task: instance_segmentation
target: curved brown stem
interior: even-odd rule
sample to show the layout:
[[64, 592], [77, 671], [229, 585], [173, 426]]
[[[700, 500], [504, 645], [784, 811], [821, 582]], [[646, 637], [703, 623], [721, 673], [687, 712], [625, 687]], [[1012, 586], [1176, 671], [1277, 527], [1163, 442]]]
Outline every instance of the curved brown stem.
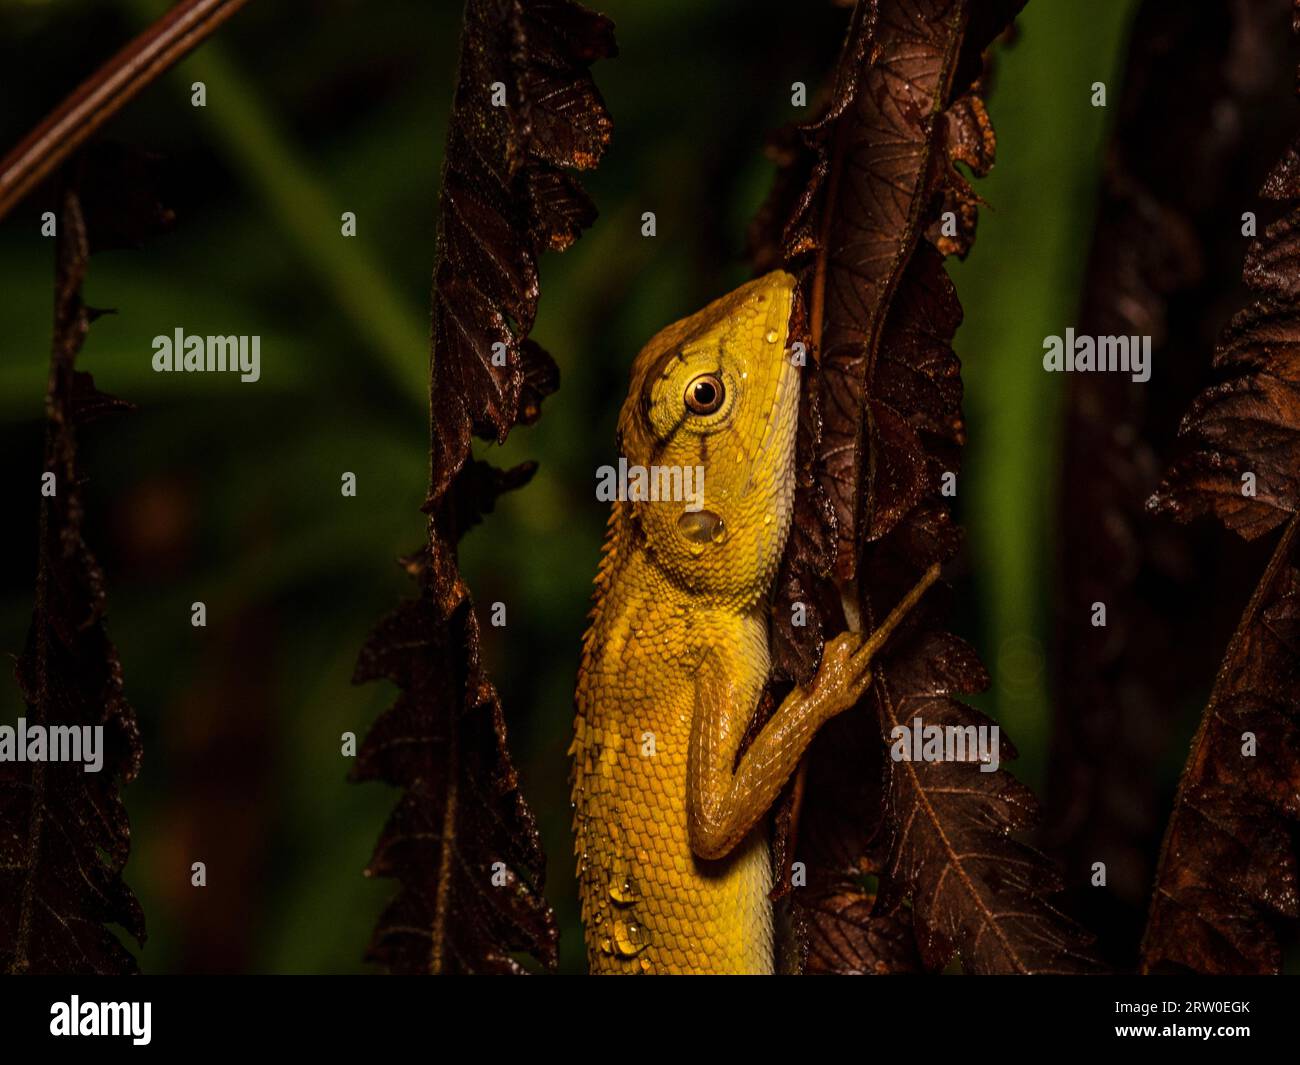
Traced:
[[132, 99], [209, 36], [248, 0], [182, 0], [98, 69], [0, 161], [0, 220], [58, 165]]

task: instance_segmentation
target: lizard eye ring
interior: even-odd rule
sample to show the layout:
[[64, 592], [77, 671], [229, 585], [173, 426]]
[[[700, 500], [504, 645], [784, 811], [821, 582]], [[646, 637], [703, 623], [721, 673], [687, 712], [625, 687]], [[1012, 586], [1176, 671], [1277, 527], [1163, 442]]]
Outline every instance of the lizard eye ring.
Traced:
[[702, 374], [694, 378], [687, 386], [684, 395], [685, 406], [693, 413], [699, 415], [707, 415], [716, 412], [721, 406], [725, 397], [725, 393], [722, 381], [716, 374]]

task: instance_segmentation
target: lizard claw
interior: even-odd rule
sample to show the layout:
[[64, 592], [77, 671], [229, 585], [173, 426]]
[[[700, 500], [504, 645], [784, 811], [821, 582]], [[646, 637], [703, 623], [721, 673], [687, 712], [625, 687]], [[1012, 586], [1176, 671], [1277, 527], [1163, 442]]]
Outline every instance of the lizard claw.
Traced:
[[853, 632], [841, 633], [826, 643], [821, 667], [814, 682], [814, 690], [825, 695], [828, 704], [834, 708], [832, 713], [837, 713], [855, 704], [866, 690], [872, 679], [872, 662], [896, 629], [938, 577], [939, 569], [937, 564], [930, 568], [889, 614], [869, 635]]

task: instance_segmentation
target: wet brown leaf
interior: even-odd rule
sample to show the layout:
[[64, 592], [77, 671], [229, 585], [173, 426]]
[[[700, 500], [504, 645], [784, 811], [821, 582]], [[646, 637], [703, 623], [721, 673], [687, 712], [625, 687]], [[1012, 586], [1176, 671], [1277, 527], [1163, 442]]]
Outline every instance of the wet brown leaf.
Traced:
[[[614, 52], [612, 24], [568, 0], [469, 0], [462, 34], [460, 67], [446, 146], [434, 280], [431, 370], [431, 455], [427, 545], [405, 563], [420, 591], [377, 625], [361, 654], [354, 680], [390, 679], [401, 689], [396, 704], [378, 720], [362, 744], [354, 774], [357, 780], [382, 780], [406, 789], [381, 836], [367, 874], [397, 878], [400, 891], [380, 918], [368, 956], [399, 973], [523, 973], [523, 953], [550, 969], [556, 962], [556, 924], [542, 893], [545, 863], [534, 817], [525, 802], [508, 752], [503, 707], [480, 659], [480, 629], [456, 557], [457, 541], [493, 507], [497, 495], [529, 481], [533, 463], [504, 472], [470, 459], [471, 434], [502, 442], [513, 426], [535, 421], [543, 398], [558, 386], [556, 364], [529, 338], [539, 299], [537, 260], [544, 249], [564, 250], [595, 217], [594, 208], [568, 171], [596, 165], [612, 126], [587, 67]], [[505, 106], [492, 105], [493, 89], [505, 92]]]
[[[1162, 770], [1189, 700], [1201, 700], [1264, 559], [1230, 549], [1231, 533], [1207, 523], [1185, 528], [1150, 519], [1144, 505], [1174, 454], [1177, 422], [1206, 379], [1217, 335], [1241, 303], [1239, 279], [1246, 243], [1237, 225], [1224, 225], [1225, 204], [1248, 206], [1262, 174], [1289, 140], [1294, 44], [1288, 33], [1290, 0], [1201, 5], [1146, 0], [1133, 25], [1111, 141], [1106, 155], [1077, 332], [1089, 336], [1151, 336], [1152, 381], [1141, 384], [1120, 373], [1067, 374], [1059, 499], [1054, 720], [1043, 844], [1063, 861], [1075, 910], [1097, 931], [1108, 962], [1133, 969], [1169, 799]], [[1089, 869], [1098, 859], [1106, 862], [1107, 891], [1092, 887]], [[1093, 627], [1091, 604], [1106, 603], [1107, 626]]]
[[[1277, 973], [1282, 959], [1278, 929], [1282, 920], [1300, 918], [1300, 881], [1297, 874], [1296, 830], [1300, 817], [1300, 540], [1296, 519], [1291, 520], [1229, 646], [1188, 760], [1163, 847], [1142, 954], [1142, 972], [1191, 971], [1202, 973]], [[1258, 745], [1255, 753], [1246, 753], [1250, 738]]]
[[800, 816], [798, 858], [805, 863], [806, 884], [792, 893], [805, 955], [803, 971], [809, 974], [869, 974], [914, 973], [923, 971], [910, 908], [900, 907], [888, 913], [876, 912], [876, 892], [886, 875], [889, 846], [887, 833], [880, 831], [884, 801], [884, 749], [879, 740], [873, 708], [865, 702], [829, 723], [823, 731], [824, 739], [809, 760], [803, 805], [809, 816]]
[[[130, 406], [97, 390], [90, 375], [74, 367], [93, 316], [80, 297], [91, 248], [134, 242], [166, 214], [159, 209], [146, 211], [150, 223], [130, 226], [131, 213], [113, 211], [126, 187], [148, 199], [149, 187], [135, 158], [114, 149], [70, 164], [60, 196], [57, 226], [53, 345], [47, 394], [44, 471], [55, 474], [55, 495], [41, 499], [35, 608], [26, 642], [15, 668], [28, 727], [102, 728], [102, 768], [88, 773], [81, 761], [0, 761], [0, 968], [9, 973], [134, 974], [137, 962], [107, 925], [118, 924], [142, 944], [145, 937], [144, 914], [122, 875], [130, 850], [130, 824], [119, 792], [139, 771], [142, 751], [136, 714], [124, 695], [121, 662], [104, 623], [106, 604], [104, 575], [84, 538], [83, 470], [78, 454], [78, 428], [98, 417]], [[85, 212], [75, 187], [83, 182], [93, 184], [108, 214]]]
[[[943, 474], [957, 472], [963, 436], [960, 365], [950, 345], [962, 314], [943, 257], [969, 251], [979, 202], [958, 165], [979, 177], [992, 166], [995, 140], [981, 94], [986, 83], [984, 51], [1023, 6], [946, 0], [904, 0], [855, 6], [826, 109], [814, 123], [777, 135], [772, 152], [782, 166], [774, 189], [750, 232], [751, 249], [760, 270], [782, 265], [801, 278], [819, 372], [804, 383], [820, 392], [820, 439], [813, 468], [833, 508], [836, 536], [833, 582], [810, 575], [803, 594], [818, 605], [819, 628], [798, 631], [777, 611], [772, 639], [777, 666], [816, 662], [809, 649], [795, 655], [786, 645], [819, 649], [823, 630], [874, 626], [931, 565], [951, 559], [961, 541], [941, 491]], [[882, 756], [899, 706], [918, 706], [941, 722], [988, 723], [948, 695], [982, 687], [983, 668], [957, 641], [936, 631], [924, 634], [929, 654], [882, 662], [872, 700], [818, 737], [807, 761], [805, 793], [784, 849], [808, 866], [809, 886], [792, 893], [808, 971], [888, 971], [942, 967], [956, 949], [972, 971], [1053, 971], [1090, 968], [1082, 934], [1043, 900], [1060, 886], [1049, 863], [1008, 835], [1028, 822], [1029, 796], [1007, 773], [979, 774], [969, 765], [896, 765]], [[804, 551], [804, 525], [797, 520], [787, 555]], [[872, 905], [867, 877], [880, 878], [880, 898]], [[954, 791], [950, 785], [958, 774], [979, 778]], [[937, 621], [928, 611], [908, 632]], [[790, 668], [777, 681], [803, 678]], [[858, 743], [845, 732], [856, 723]]]
[[1226, 378], [1199, 394], [1184, 418], [1181, 430], [1194, 449], [1174, 463], [1148, 507], [1183, 521], [1208, 513], [1249, 540], [1285, 524], [1285, 530], [1228, 647], [1188, 759], [1163, 844], [1141, 959], [1143, 972], [1273, 973], [1281, 967], [1280, 919], [1300, 916], [1295, 838], [1300, 812], [1300, 668], [1295, 624], [1300, 580], [1296, 557], [1300, 461], [1300, 361], [1300, 273], [1294, 251], [1294, 233], [1300, 221], [1300, 175], [1294, 146], [1271, 171], [1260, 193], [1269, 200], [1290, 201], [1288, 213], [1267, 227], [1248, 250], [1242, 275], [1256, 300], [1235, 316], [1221, 335], [1213, 364]]
[[[586, 169], [597, 164], [613, 127], [587, 69], [591, 61], [615, 54], [612, 23], [566, 0], [475, 0], [467, 5], [458, 79], [447, 143], [439, 215], [439, 247], [433, 290], [433, 451], [444, 459], [435, 464], [430, 495], [441, 496], [468, 456], [471, 433], [503, 442], [512, 426], [534, 419], [540, 399], [557, 385], [555, 365], [540, 346], [526, 341], [536, 314], [539, 291], [537, 260], [543, 249], [564, 250], [595, 217], [595, 209], [566, 168]], [[505, 106], [492, 106], [493, 91], [504, 92]]]
[[875, 897], [855, 887], [842, 893], [824, 895], [802, 907], [808, 926], [808, 957], [804, 971], [808, 975], [884, 975], [919, 972], [921, 968], [910, 920], [901, 916], [894, 919], [882, 918], [873, 914]]
[[[800, 531], [783, 556], [774, 585], [771, 609], [772, 667], [775, 677], [800, 683], [810, 680], [818, 667], [826, 618], [838, 614], [837, 604], [826, 601], [825, 587], [835, 556], [835, 514], [828, 495], [817, 476], [817, 452], [821, 431], [821, 393], [816, 384], [817, 366], [810, 358], [803, 371], [805, 387], [801, 390], [798, 432], [796, 443], [796, 485], [792, 525]], [[811, 351], [811, 343], [804, 306], [797, 292], [791, 327], [792, 343], [803, 343]]]
[[501, 704], [478, 659], [479, 626], [466, 597], [447, 615], [429, 595], [405, 602], [377, 626], [361, 655], [354, 680], [359, 683], [385, 677], [401, 689], [398, 700], [372, 727], [359, 754], [353, 779], [402, 783], [407, 789], [384, 829], [366, 875], [398, 877], [403, 888], [381, 916], [368, 957], [400, 973], [512, 973], [522, 971], [513, 953], [527, 950], [549, 967], [556, 960], [553, 916], [542, 895], [544, 862], [534, 820], [525, 803], [508, 752]]
[[[1248, 250], [1242, 278], [1259, 298], [1236, 315], [1221, 336], [1213, 366], [1227, 377], [1199, 394], [1185, 416], [1179, 434], [1189, 439], [1195, 449], [1174, 464], [1148, 506], [1184, 522], [1203, 514], [1215, 514], [1223, 524], [1251, 540], [1278, 527], [1300, 508], [1300, 299], [1300, 275], [1296, 254], [1296, 230], [1300, 223], [1300, 209], [1269, 225]], [[1260, 195], [1273, 200], [1300, 200], [1300, 177], [1293, 162], [1293, 147], [1267, 178]]]
[[[1062, 885], [1047, 859], [1012, 835], [1034, 824], [1038, 810], [1032, 792], [1003, 769], [986, 773], [973, 755], [967, 761], [888, 761], [889, 782], [887, 815], [894, 834], [889, 870], [895, 898], [884, 900], [887, 914], [908, 894], [924, 963], [931, 971], [945, 966], [957, 950], [967, 972], [1039, 974], [1086, 972], [1097, 968], [1087, 948], [1092, 938], [1046, 901]], [[955, 697], [985, 679], [978, 658], [968, 646], [947, 633], [929, 632], [892, 660], [878, 678], [873, 693], [883, 733], [922, 720], [926, 726], [991, 727], [993, 722]], [[1016, 751], [1003, 737], [999, 759], [1013, 758]]]
[[[811, 334], [823, 377], [821, 463], [838, 524], [836, 575], [841, 583], [854, 577], [869, 495], [858, 491], [870, 459], [869, 423], [863, 418], [864, 392], [879, 352], [890, 350], [882, 339], [893, 300], [922, 232], [922, 215], [928, 216], [955, 175], [953, 161], [979, 158], [985, 170], [991, 159], [991, 131], [984, 147], [989, 160], [969, 149], [969, 116], [984, 113], [963, 88], [954, 98], [954, 74], [965, 37], [966, 5], [956, 0], [913, 0], [898, 4], [860, 3], [854, 10], [827, 111], [816, 122], [781, 136], [784, 167], [773, 192], [750, 236], [759, 267], [778, 262], [805, 267]], [[919, 496], [925, 460], [900, 423], [913, 413], [890, 410], [874, 417], [885, 440], [898, 440], [898, 456], [911, 459], [912, 469], [894, 461], [882, 472], [891, 495], [877, 511], [904, 508]], [[932, 396], [917, 402], [918, 413], [941, 420], [950, 432], [960, 433], [960, 410], [949, 398], [948, 410], [935, 409]], [[899, 360], [903, 375], [947, 376], [959, 383], [950, 350], [951, 369]], [[948, 311], [939, 304], [938, 334], [961, 316], [953, 300]], [[890, 372], [882, 380], [905, 392], [916, 385]], [[882, 535], [895, 516], [882, 516], [871, 537]]]

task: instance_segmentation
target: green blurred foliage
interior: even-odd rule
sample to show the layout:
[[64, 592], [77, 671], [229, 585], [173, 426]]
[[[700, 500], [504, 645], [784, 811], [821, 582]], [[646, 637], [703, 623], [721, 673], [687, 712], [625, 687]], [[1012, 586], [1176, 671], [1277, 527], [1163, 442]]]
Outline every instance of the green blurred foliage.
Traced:
[[[420, 544], [427, 471], [427, 307], [441, 151], [454, 76], [460, 5], [411, 1], [317, 0], [299, 4], [254, 3], [112, 123], [105, 134], [165, 157], [177, 228], [144, 250], [108, 253], [92, 260], [86, 300], [119, 311], [94, 325], [79, 365], [140, 410], [84, 434], [91, 541], [108, 573], [110, 624], [145, 735], [145, 768], [126, 794], [135, 843], [126, 874], [149, 918], [145, 971], [358, 972], [371, 925], [393, 886], [360, 876], [396, 793], [347, 783], [340, 733], [362, 733], [393, 697], [385, 686], [351, 687], [350, 672], [366, 632], [409, 588], [394, 560]], [[484, 628], [486, 662], [503, 695], [516, 762], [545, 839], [564, 970], [582, 971], [566, 781], [574, 673], [606, 513], [594, 496], [594, 468], [615, 458], [613, 428], [632, 356], [652, 332], [744, 279], [743, 232], [773, 173], [762, 152], [764, 131], [807, 116], [789, 105], [792, 80], [820, 86], [837, 50], [842, 13], [818, 4], [613, 0], [621, 56], [595, 69], [616, 124], [603, 165], [586, 179], [601, 218], [570, 252], [544, 259], [537, 338], [560, 363], [562, 384], [537, 425], [478, 453], [502, 465], [536, 457], [541, 471], [465, 541], [462, 562], [480, 609], [504, 601], [509, 625]], [[971, 260], [953, 269], [967, 317], [956, 344], [965, 364], [970, 440], [958, 502], [971, 536], [959, 629], [984, 651], [997, 683], [985, 702], [1019, 743], [1021, 775], [1042, 783], [1049, 715], [1044, 673], [1059, 385], [1040, 372], [1042, 337], [1071, 324], [1087, 248], [1107, 112], [1090, 106], [1091, 82], [1115, 80], [1133, 0], [1085, 4], [1031, 0], [1017, 45], [1001, 52], [991, 110], [999, 135], [999, 165], [978, 190], [990, 201]], [[0, 428], [13, 548], [0, 578], [0, 648], [20, 648], [31, 606], [42, 407], [49, 344], [52, 256], [33, 202], [0, 225]], [[0, 8], [0, 140], [9, 145], [159, 9], [152, 0], [28, 0]], [[174, 330], [262, 335], [261, 381], [151, 372], [151, 337]], [[14, 686], [4, 684], [0, 719], [22, 711]], [[189, 887], [191, 861], [208, 862], [208, 888]], [[190, 628], [192, 601], [208, 603], [208, 628]], [[339, 215], [356, 211], [358, 237], [339, 236]], [[657, 212], [658, 237], [640, 237], [642, 211]], [[208, 107], [190, 106], [190, 84], [206, 82]], [[340, 495], [342, 472], [357, 473], [358, 497]]]

